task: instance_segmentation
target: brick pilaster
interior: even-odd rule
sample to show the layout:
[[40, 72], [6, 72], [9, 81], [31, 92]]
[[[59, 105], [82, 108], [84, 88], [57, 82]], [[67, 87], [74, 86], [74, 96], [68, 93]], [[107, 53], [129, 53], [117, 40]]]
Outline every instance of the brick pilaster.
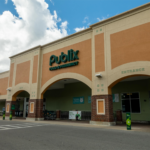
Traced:
[[[91, 121], [98, 121], [109, 122], [113, 122], [114, 120], [113, 112], [113, 108], [112, 95], [95, 95], [93, 96], [92, 97], [92, 101], [91, 106], [92, 108]], [[105, 115], [101, 115], [97, 114], [97, 107], [96, 100], [99, 99], [105, 99]]]
[[[11, 106], [14, 105], [16, 105], [16, 101], [6, 101], [5, 106], [5, 116], [9, 116], [10, 115], [10, 111], [12, 111], [12, 115], [14, 118], [15, 114], [15, 110], [11, 110]], [[7, 111], [7, 104], [10, 104], [9, 111], [8, 113]], [[15, 106], [15, 108], [16, 108], [16, 107]]]
[[[43, 99], [31, 99], [33, 100], [29, 100], [29, 105], [28, 114], [28, 118], [43, 118]], [[34, 102], [34, 112], [32, 113], [30, 113], [30, 103], [33, 102]]]
[[56, 110], [56, 119], [60, 119], [60, 110]]

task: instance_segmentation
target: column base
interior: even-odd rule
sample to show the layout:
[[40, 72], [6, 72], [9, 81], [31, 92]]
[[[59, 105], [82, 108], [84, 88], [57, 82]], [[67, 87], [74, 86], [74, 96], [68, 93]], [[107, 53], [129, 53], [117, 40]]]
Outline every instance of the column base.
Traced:
[[31, 118], [27, 117], [26, 120], [27, 121], [36, 121], [36, 118]]
[[110, 122], [96, 121], [90, 121], [90, 124], [96, 125], [107, 126], [112, 126], [116, 125], [116, 122]]
[[5, 116], [5, 120], [9, 120], [9, 117], [7, 116]]
[[43, 118], [31, 118], [27, 117], [26, 120], [27, 121], [43, 121], [45, 119]]
[[71, 121], [79, 121], [81, 120], [71, 119]]
[[36, 118], [35, 117], [36, 121], [43, 121], [45, 119], [43, 118]]
[[[9, 116], [5, 116], [5, 120], [9, 120]], [[12, 121], [14, 119], [16, 119], [16, 117], [12, 117]], [[3, 118], [2, 117], [2, 119], [3, 119]]]
[[60, 118], [56, 118], [56, 120], [62, 120]]
[[119, 125], [123, 124], [123, 121], [117, 121], [116, 124], [120, 124]]

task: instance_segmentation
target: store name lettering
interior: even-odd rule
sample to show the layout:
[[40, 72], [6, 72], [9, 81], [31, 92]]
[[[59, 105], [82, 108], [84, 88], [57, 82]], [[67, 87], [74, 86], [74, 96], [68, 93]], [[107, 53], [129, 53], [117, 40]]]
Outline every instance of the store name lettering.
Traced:
[[140, 69], [135, 69], [129, 70], [121, 71], [122, 74], [128, 73], [132, 73], [137, 72], [145, 71], [145, 68], [138, 68]]
[[[75, 51], [73, 49], [69, 49], [67, 54], [65, 54], [62, 52], [61, 51], [61, 55], [58, 57], [54, 55], [51, 56], [50, 59], [49, 65], [52, 66], [53, 63], [60, 64], [62, 61], [64, 63], [76, 60], [79, 60], [78, 56], [79, 50]], [[75, 62], [66, 64], [58, 66], [52, 67], [49, 68], [50, 71], [59, 69], [73, 66], [78, 65], [79, 62], [77, 61]]]
[[79, 50], [75, 51], [73, 49], [69, 50], [68, 51], [68, 55], [63, 53], [62, 51], [60, 57], [59, 55], [59, 59], [58, 61], [58, 57], [54, 55], [53, 54], [50, 58], [50, 65], [51, 67], [53, 63], [61, 64], [59, 63], [63, 62], [64, 62], [64, 63], [68, 61], [78, 60], [79, 58], [78, 59], [78, 54]]

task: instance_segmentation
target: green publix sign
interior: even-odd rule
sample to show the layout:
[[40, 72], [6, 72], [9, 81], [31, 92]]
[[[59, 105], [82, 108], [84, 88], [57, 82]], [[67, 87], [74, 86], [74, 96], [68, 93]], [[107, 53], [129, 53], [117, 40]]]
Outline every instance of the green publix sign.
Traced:
[[73, 49], [69, 49], [67, 54], [65, 54], [62, 52], [61, 51], [61, 55], [58, 57], [54, 55], [51, 56], [50, 59], [49, 65], [52, 66], [53, 63], [60, 64], [61, 62], [66, 63], [66, 62], [75, 61], [75, 62], [65, 64], [53, 67], [50, 67], [49, 70], [51, 71], [64, 68], [78, 65], [79, 62], [74, 60], [79, 60], [78, 56], [79, 50], [75, 51]]

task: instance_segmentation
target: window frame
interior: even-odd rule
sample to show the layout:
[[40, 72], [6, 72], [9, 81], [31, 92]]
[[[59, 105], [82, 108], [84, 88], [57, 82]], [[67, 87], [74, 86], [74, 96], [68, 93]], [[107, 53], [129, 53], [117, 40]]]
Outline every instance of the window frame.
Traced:
[[[98, 99], [96, 100], [97, 110], [97, 115], [105, 115], [105, 99]], [[98, 103], [99, 101], [103, 101], [103, 103], [104, 113], [99, 113], [98, 110]]]
[[[120, 94], [120, 98], [121, 98], [121, 109], [123, 114], [126, 114], [126, 112], [123, 112], [123, 110], [122, 110], [122, 100], [125, 100], [125, 99], [122, 99], [122, 97], [121, 97], [123, 93], [138, 93], [139, 94], [139, 106], [140, 106], [140, 112], [137, 112], [135, 113], [135, 112], [132, 112], [132, 108], [131, 108], [131, 98], [129, 97], [129, 102], [130, 102], [130, 113], [132, 113], [132, 114], [141, 114], [141, 102], [140, 102], [140, 92], [137, 91], [136, 92], [123, 92]], [[137, 99], [137, 98], [134, 98]], [[133, 99], [133, 98], [132, 99]], [[127, 100], [127, 99], [126, 100]]]
[[[30, 113], [35, 113], [34, 112], [34, 107], [35, 109], [34, 102], [30, 102]], [[31, 112], [31, 104], [33, 104], [33, 111]]]

